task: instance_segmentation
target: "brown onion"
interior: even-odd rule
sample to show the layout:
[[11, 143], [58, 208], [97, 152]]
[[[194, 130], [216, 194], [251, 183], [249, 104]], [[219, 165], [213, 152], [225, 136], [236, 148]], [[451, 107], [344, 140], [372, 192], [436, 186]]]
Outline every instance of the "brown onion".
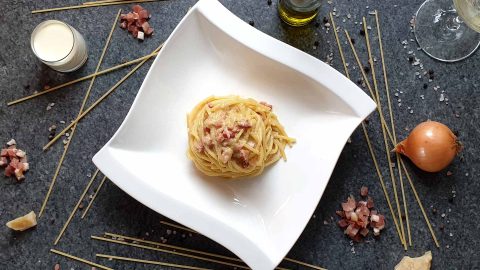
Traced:
[[396, 145], [394, 151], [402, 154], [408, 157], [416, 166], [425, 171], [430, 172], [437, 172], [443, 169], [449, 165], [457, 154], [461, 151], [462, 147], [457, 138], [447, 126], [441, 123], [434, 121], [426, 121], [416, 126], [405, 140]]

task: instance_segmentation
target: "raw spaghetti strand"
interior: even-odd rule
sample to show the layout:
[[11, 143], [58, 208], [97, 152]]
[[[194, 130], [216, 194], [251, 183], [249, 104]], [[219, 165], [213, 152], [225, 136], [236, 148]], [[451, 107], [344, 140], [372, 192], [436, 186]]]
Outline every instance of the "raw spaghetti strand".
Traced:
[[92, 206], [93, 202], [98, 194], [105, 181], [107, 178], [108, 177], [104, 176], [99, 185], [94, 193], [93, 197], [92, 198], [88, 204], [87, 207], [83, 213], [81, 217], [82, 220], [86, 215], [91, 206]]
[[111, 255], [103, 254], [96, 254], [96, 257], [103, 258], [111, 260], [117, 260], [130, 262], [134, 262], [147, 264], [158, 265], [169, 267], [185, 269], [198, 270], [209, 270], [211, 269], [205, 268], [196, 267], [192, 266], [184, 265], [169, 263], [158, 261], [140, 259], [125, 257]]
[[[361, 123], [365, 139], [366, 139], [370, 154], [372, 158], [378, 177], [382, 187], [383, 192], [393, 219], [397, 233], [403, 245], [402, 238], [398, 223], [396, 219], [390, 199], [384, 182], [383, 177], [379, 168], [379, 166], [370, 141], [367, 130], [365, 126], [364, 122]], [[345, 70], [345, 73], [348, 79], [350, 79], [347, 66], [344, 58], [342, 58], [343, 65]], [[339, 39], [336, 39], [337, 43], [337, 47], [340, 52], [342, 52], [341, 55], [343, 55], [343, 50]], [[350, 42], [351, 47], [355, 54], [357, 53], [354, 49], [347, 31], [345, 30], [347, 37]], [[333, 15], [331, 16], [332, 25], [334, 25]], [[360, 70], [361, 68], [363, 72], [363, 70], [360, 65]], [[336, 29], [332, 30], [336, 32]]]
[[[344, 56], [343, 50], [339, 47], [339, 53], [341, 58], [345, 73], [346, 77], [350, 79], [349, 71], [348, 70]], [[340, 43], [337, 31], [336, 25], [334, 21], [332, 13], [331, 12], [329, 13], [331, 24], [332, 22], [332, 27], [333, 31], [337, 44], [341, 44]]]
[[411, 187], [417, 202], [421, 210], [426, 223], [429, 229], [436, 246], [437, 246], [438, 249], [440, 246], [435, 234], [434, 230], [433, 230], [429, 219], [426, 213], [422, 203], [419, 197], [415, 187], [406, 167], [403, 161], [403, 159], [399, 159], [409, 183]]
[[103, 70], [98, 72], [93, 73], [83, 77], [58, 85], [47, 90], [40, 91], [34, 94], [20, 98], [16, 100], [11, 101], [7, 103], [7, 106], [15, 105], [17, 104], [34, 98], [66, 87], [92, 78], [96, 76], [104, 75], [105, 74], [119, 69], [142, 61], [158, 54], [158, 52], [154, 52], [154, 53], [123, 63]]
[[77, 9], [93, 7], [105, 6], [116, 5], [125, 4], [138, 3], [142, 3], [159, 1], [161, 0], [136, 0], [124, 1], [118, 0], [120, 1], [112, 2], [103, 2], [91, 4], [84, 5], [84, 4], [80, 5], [70, 6], [51, 8], [38, 10], [34, 10], [30, 12], [33, 14], [44, 13], [48, 12], [59, 11]]
[[[52, 178], [51, 183], [41, 207], [39, 214], [39, 218], [43, 213], [51, 193], [55, 184], [61, 168], [63, 164], [64, 159], [69, 149], [69, 147], [73, 139], [76, 129], [77, 125], [74, 124], [70, 133], [70, 135], [64, 148], [62, 154], [58, 163], [54, 174]], [[105, 44], [98, 62], [96, 68], [95, 72], [98, 72], [103, 61], [104, 56], [107, 50], [111, 40], [111, 38], [116, 27], [116, 24], [120, 16], [121, 9], [119, 9], [115, 18]], [[92, 77], [92, 78], [86, 92], [79, 110], [78, 115], [82, 113], [86, 103], [90, 95], [96, 77]]]
[[281, 158], [286, 159], [284, 151], [286, 145], [291, 146], [296, 140], [288, 136], [283, 127], [279, 122], [276, 115], [272, 111], [272, 106], [265, 103], [260, 103], [252, 99], [245, 99], [237, 96], [211, 97], [205, 99], [196, 106], [187, 117], [189, 143], [188, 156], [199, 170], [209, 176], [218, 176], [228, 178], [234, 178], [259, 175], [263, 172], [264, 168], [277, 161]]
[[[388, 147], [388, 142], [385, 128], [382, 124], [382, 130], [384, 141], [385, 149], [385, 153], [387, 157], [388, 166], [392, 183], [393, 191], [396, 204], [401, 231], [403, 240], [404, 249], [407, 250], [407, 247], [403, 222], [400, 205], [397, 192], [396, 185], [395, 175], [393, 171], [391, 159], [390, 154]], [[380, 113], [383, 114], [380, 97], [379, 95], [378, 86], [376, 78], [375, 68], [373, 62], [368, 30], [365, 17], [363, 17], [363, 25], [365, 33], [365, 37], [367, 49], [371, 71], [372, 77], [374, 84], [374, 88], [378, 103], [377, 103]]]
[[91, 178], [80, 197], [75, 206], [61, 230], [59, 234], [55, 240], [54, 245], [57, 245], [64, 233], [70, 223], [78, 208], [85, 196], [96, 177], [99, 172], [99, 169], [97, 169], [94, 174]]
[[[393, 114], [392, 106], [391, 104], [389, 84], [386, 68], [384, 55], [382, 38], [379, 20], [379, 14], [377, 10], [375, 10], [375, 19], [376, 23], [377, 33], [381, 58], [382, 67], [386, 94], [387, 98], [390, 120], [392, 133], [393, 133], [394, 144], [396, 145], [397, 143], [396, 133]], [[408, 238], [409, 246], [412, 246], [411, 233], [410, 225], [409, 220], [407, 203], [406, 199], [404, 186], [402, 173], [400, 167], [400, 155], [396, 152], [396, 160], [398, 171], [401, 190], [402, 197], [404, 208], [406, 223]]]
[[[43, 147], [43, 150], [46, 150], [54, 143], [64, 134], [76, 123], [79, 121], [92, 110], [100, 103], [112, 93], [127, 79], [146, 62], [150, 59], [146, 58], [138, 64], [129, 72], [123, 77], [113, 86], [98, 99], [89, 107], [78, 117], [74, 120], [66, 127], [60, 132], [48, 143]], [[163, 45], [163, 44], [158, 48], [153, 52], [158, 52]], [[150, 57], [155, 55], [157, 54], [152, 53]]]
[[187, 253], [174, 251], [155, 247], [120, 241], [107, 238], [92, 236], [91, 237], [92, 239], [102, 241], [119, 244], [138, 248], [151, 250], [160, 252], [167, 253], [180, 256], [185, 257], [211, 262], [224, 265], [229, 266], [235, 267], [243, 269], [250, 269], [250, 268], [246, 266], [233, 263], [226, 262], [199, 256], [193, 255]]
[[[358, 66], [361, 72], [363, 80], [364, 80], [372, 98], [375, 102], [375, 103], [379, 103], [378, 102], [370, 84], [366, 74], [363, 68], [363, 66], [359, 58], [355, 48], [348, 32], [345, 28], [344, 31], [351, 49], [356, 60]], [[383, 125], [393, 146], [395, 146], [393, 143], [393, 137], [388, 126], [387, 125], [382, 112], [380, 111], [378, 105], [377, 107], [377, 111], [379, 114], [381, 125]]]
[[[314, 265], [297, 260], [286, 257], [285, 256], [284, 260], [287, 261], [301, 265], [314, 269], [322, 270], [326, 270], [326, 269], [319, 266]], [[187, 227], [163, 221], [160, 222], [160, 223], [176, 228], [195, 233], [199, 234], [199, 233]], [[226, 259], [243, 262], [242, 261], [242, 260], [232, 257], [226, 257]], [[104, 234], [106, 235], [119, 237], [123, 237], [120, 235], [115, 235], [107, 233]], [[134, 239], [137, 241], [141, 241], [145, 242], [145, 240]], [[275, 268], [277, 269], [277, 270], [282, 268], [279, 267]], [[223, 257], [225, 256], [219, 255]]]
[[61, 251], [54, 249], [50, 249], [50, 252], [63, 256], [70, 259], [78, 261], [91, 266], [96, 267], [100, 269], [109, 270], [113, 270], [113, 269], [96, 263], [86, 260], [82, 258], [77, 257]]

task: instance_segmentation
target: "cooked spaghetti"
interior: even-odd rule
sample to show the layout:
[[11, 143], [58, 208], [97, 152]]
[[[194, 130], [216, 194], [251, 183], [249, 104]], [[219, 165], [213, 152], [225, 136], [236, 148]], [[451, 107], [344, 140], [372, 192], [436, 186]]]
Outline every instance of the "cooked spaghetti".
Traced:
[[209, 176], [217, 176], [229, 178], [234, 178], [248, 176], [255, 176], [261, 174], [266, 166], [268, 166], [282, 158], [286, 161], [286, 156], [284, 150], [286, 145], [292, 146], [296, 139], [288, 137], [283, 127], [279, 122], [276, 116], [272, 111], [272, 106], [263, 102], [258, 102], [252, 99], [244, 99], [237, 96], [226, 96], [224, 97], [209, 97], [198, 104], [187, 117], [189, 144], [188, 156], [199, 170]]

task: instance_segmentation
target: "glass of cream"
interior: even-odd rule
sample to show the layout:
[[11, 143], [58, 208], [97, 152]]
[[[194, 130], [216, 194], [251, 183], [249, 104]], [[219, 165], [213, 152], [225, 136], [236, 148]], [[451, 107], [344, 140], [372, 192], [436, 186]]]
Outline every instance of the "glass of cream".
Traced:
[[88, 56], [86, 43], [81, 34], [75, 29], [66, 23], [56, 20], [48, 20], [39, 24], [34, 30], [31, 36], [31, 46], [34, 53], [44, 64], [57, 71], [64, 72], [69, 72], [74, 71], [81, 67], [86, 61]]

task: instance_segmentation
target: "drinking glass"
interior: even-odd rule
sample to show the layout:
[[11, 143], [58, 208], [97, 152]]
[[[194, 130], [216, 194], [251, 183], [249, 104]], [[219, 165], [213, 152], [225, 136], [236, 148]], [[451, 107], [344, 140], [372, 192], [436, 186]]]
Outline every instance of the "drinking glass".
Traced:
[[480, 0], [426, 0], [419, 8], [416, 15], [414, 25], [414, 31], [416, 39], [421, 49], [428, 55], [435, 59], [446, 62], [455, 62], [466, 58], [476, 51], [480, 44]]

